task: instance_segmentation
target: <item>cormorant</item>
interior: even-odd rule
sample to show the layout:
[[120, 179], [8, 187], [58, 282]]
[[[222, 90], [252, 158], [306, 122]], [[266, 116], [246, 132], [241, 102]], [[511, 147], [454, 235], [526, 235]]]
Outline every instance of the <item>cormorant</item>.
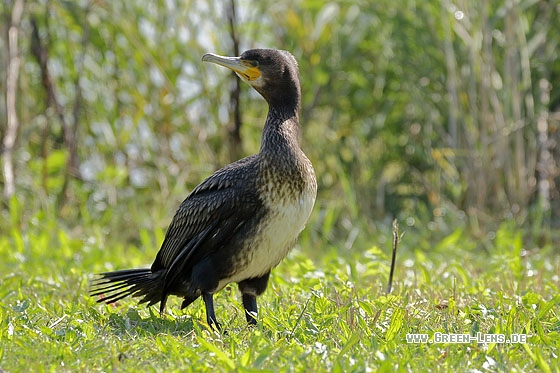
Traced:
[[280, 263], [294, 245], [309, 217], [315, 201], [317, 185], [313, 166], [299, 146], [299, 114], [301, 93], [297, 61], [289, 52], [271, 49], [253, 49], [245, 52], [239, 57], [225, 57], [206, 53], [201, 60], [229, 68], [264, 97], [269, 106], [259, 152], [221, 168], [196, 187], [179, 206], [167, 231], [161, 247], [151, 268], [124, 270], [102, 273], [93, 281], [91, 296], [104, 295], [97, 302], [111, 303], [127, 296], [142, 297], [139, 302], [150, 306], [160, 302], [160, 312], [163, 312], [169, 295], [183, 296], [181, 310], [201, 296], [205, 304], [208, 325], [221, 328], [216, 319], [212, 295], [233, 281], [238, 284], [248, 324], [256, 324], [257, 308], [256, 297], [265, 291], [271, 270]]

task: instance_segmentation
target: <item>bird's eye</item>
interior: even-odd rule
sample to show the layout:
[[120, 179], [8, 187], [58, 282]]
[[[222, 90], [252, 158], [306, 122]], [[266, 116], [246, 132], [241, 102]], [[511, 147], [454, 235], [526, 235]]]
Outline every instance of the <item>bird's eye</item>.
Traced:
[[257, 60], [253, 60], [252, 62], [251, 60], [251, 64], [253, 67], [257, 67], [259, 66], [259, 62]]

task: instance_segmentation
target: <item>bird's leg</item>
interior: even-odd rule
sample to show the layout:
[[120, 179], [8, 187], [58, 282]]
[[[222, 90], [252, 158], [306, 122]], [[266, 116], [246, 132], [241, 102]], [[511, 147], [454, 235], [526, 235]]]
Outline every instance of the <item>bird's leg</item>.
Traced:
[[246, 315], [246, 319], [248, 324], [253, 325], [257, 325], [257, 319], [256, 319], [258, 311], [257, 309], [256, 294], [246, 293], [242, 295], [242, 300]]
[[256, 297], [262, 294], [266, 289], [268, 282], [270, 271], [263, 275], [263, 276], [242, 281], [238, 283], [240, 290], [242, 294], [242, 300], [243, 304], [246, 314], [246, 319], [249, 325], [257, 325], [257, 306]]
[[218, 331], [221, 331], [221, 327], [216, 318], [213, 302], [213, 294], [204, 292], [202, 295], [203, 300], [205, 304], [207, 320], [208, 325], [212, 328], [215, 326]]

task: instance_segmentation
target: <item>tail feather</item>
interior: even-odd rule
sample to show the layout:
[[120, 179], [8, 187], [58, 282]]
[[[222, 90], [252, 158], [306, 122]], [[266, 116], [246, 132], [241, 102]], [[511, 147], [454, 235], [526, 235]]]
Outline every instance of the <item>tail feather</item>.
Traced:
[[97, 278], [92, 281], [90, 295], [93, 296], [102, 296], [96, 302], [113, 303], [128, 296], [137, 297], [143, 297], [138, 303], [146, 303], [150, 306], [161, 301], [163, 306], [159, 309], [162, 313], [167, 296], [162, 296], [162, 277], [160, 272], [152, 273], [151, 269], [145, 269], [132, 269], [116, 271], [112, 272], [100, 273]]
[[[113, 291], [121, 289], [127, 287], [129, 287], [133, 284], [127, 282], [115, 283], [107, 281], [103, 282], [92, 282], [92, 287], [96, 287], [92, 290], [90, 295], [100, 295], [108, 291]], [[138, 282], [134, 283], [138, 285]]]

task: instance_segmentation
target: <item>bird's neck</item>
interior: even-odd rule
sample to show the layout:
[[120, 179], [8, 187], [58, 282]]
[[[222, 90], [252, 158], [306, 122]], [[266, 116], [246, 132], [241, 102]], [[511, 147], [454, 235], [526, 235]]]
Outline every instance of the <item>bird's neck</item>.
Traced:
[[299, 120], [299, 104], [287, 107], [270, 106], [263, 131], [261, 145], [260, 153], [271, 156], [292, 155], [292, 151], [299, 150], [300, 133]]

